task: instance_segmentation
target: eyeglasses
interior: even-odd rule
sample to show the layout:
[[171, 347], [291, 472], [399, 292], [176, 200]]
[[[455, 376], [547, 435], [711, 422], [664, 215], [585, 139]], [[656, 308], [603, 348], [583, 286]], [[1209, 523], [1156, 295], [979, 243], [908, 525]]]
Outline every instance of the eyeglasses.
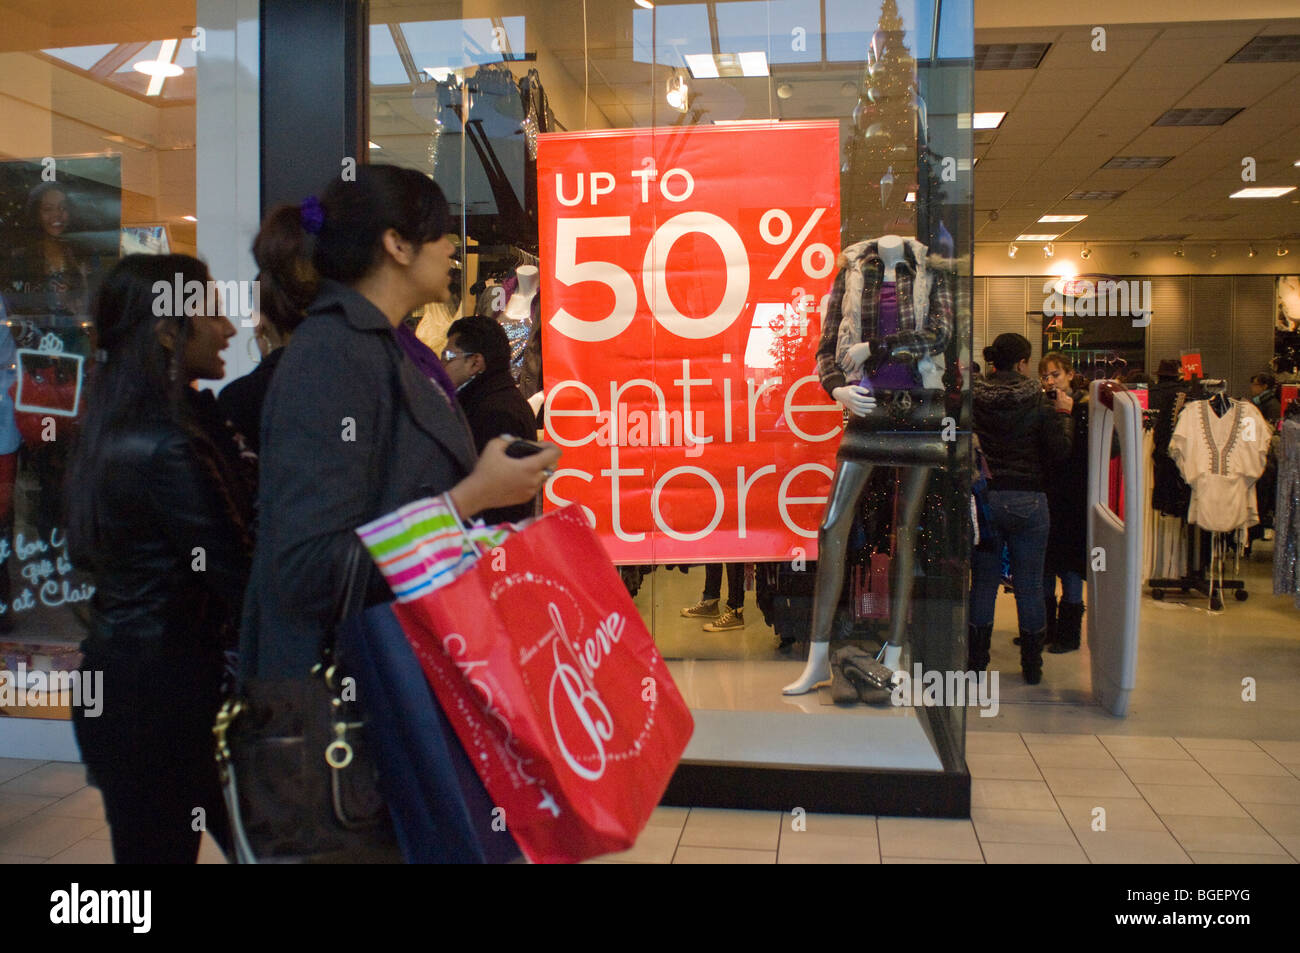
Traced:
[[442, 351], [441, 358], [444, 363], [449, 363], [455, 359], [473, 356], [476, 352], [458, 352], [450, 348]]

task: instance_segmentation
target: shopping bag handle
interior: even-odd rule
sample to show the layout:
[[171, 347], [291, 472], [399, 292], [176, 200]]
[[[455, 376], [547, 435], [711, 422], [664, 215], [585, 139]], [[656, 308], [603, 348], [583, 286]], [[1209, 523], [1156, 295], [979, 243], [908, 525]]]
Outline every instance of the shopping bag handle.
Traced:
[[452, 499], [450, 492], [442, 494], [441, 499], [454, 519], [461, 534], [463, 544], [467, 544], [474, 554], [481, 558], [484, 554], [482, 548], [470, 535]]

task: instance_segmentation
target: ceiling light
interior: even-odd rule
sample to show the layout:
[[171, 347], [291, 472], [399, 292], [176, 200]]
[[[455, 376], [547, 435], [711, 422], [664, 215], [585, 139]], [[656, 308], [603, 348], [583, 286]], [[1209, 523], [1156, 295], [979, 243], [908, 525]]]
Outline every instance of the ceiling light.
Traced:
[[909, 191], [906, 195], [905, 202], [912, 203], [916, 202], [916, 195], [915, 191]]
[[1256, 257], [1258, 253], [1253, 244], [1248, 246], [1248, 258], [1252, 258]]
[[179, 66], [171, 62], [177, 48], [177, 40], [172, 39], [162, 41], [157, 58], [153, 60], [142, 60], [133, 64], [133, 70], [151, 77], [146, 92], [147, 96], [156, 96], [160, 94], [165, 79], [182, 75], [183, 69]]
[[749, 77], [764, 77], [769, 75], [769, 69], [766, 55], [764, 51], [740, 52], [738, 58], [743, 75]]
[[1219, 252], [1217, 245], [1211, 247], [1209, 251], [1209, 259], [1217, 259]]
[[1043, 245], [1043, 249], [1044, 257], [1048, 259], [1054, 257], [1054, 245], [1050, 242]]
[[1054, 241], [1060, 234], [1021, 234], [1016, 237], [1016, 241], [1039, 242], [1047, 242]]
[[977, 130], [984, 129], [997, 129], [1007, 114], [1004, 110], [1003, 112], [974, 112], [972, 122], [972, 128]]
[[1089, 249], [1085, 243], [1082, 248], [1080, 252], [1080, 259], [1087, 260], [1091, 257], [1092, 253], [1091, 249]]
[[1109, 170], [1122, 169], [1132, 170], [1137, 169], [1151, 169], [1160, 168], [1172, 160], [1173, 156], [1115, 156], [1102, 165], [1101, 169]]
[[193, 223], [197, 223], [197, 218], [192, 215], [186, 215], [182, 216], [182, 220]]
[[1130, 249], [1129, 257], [1132, 259], [1137, 259], [1139, 256], [1139, 252], [1136, 246], [1135, 246]]
[[1296, 186], [1282, 187], [1249, 187], [1241, 189], [1234, 193], [1230, 194], [1229, 198], [1273, 198], [1285, 195], [1295, 190]]
[[974, 68], [978, 70], [1013, 69], [1036, 69], [1051, 45], [1050, 43], [1003, 43], [1001, 44], [976, 44], [974, 48]]
[[776, 88], [777, 96], [782, 99], [790, 99], [793, 95], [793, 88], [791, 84], [787, 83], [781, 83]]
[[1232, 63], [1267, 63], [1300, 62], [1300, 35], [1271, 34], [1254, 37], [1226, 62]]
[[1215, 108], [1185, 108], [1171, 109], [1158, 118], [1152, 125], [1157, 126], [1214, 126], [1223, 125], [1240, 112], [1245, 107], [1219, 107]]
[[368, 145], [370, 149], [380, 149], [383, 148], [372, 140], [368, 140]]
[[1041, 223], [1075, 223], [1080, 222], [1087, 218], [1087, 215], [1081, 214], [1072, 215], [1062, 214], [1055, 214], [1053, 215], [1044, 215], [1037, 220]]
[[649, 0], [635, 0], [636, 4], [641, 7], [645, 9], [650, 10], [654, 9], [654, 3]]
[[1010, 243], [1007, 251], [1008, 257], [1014, 259], [1018, 251], [1018, 246], [1014, 243]]
[[1276, 254], [1279, 257], [1284, 257], [1289, 254], [1289, 249], [1284, 242], [1283, 244], [1279, 244]]
[[717, 62], [711, 54], [686, 54], [684, 57], [687, 67], [694, 78], [701, 79], [716, 78], [720, 76]]
[[1092, 200], [1107, 201], [1116, 199], [1124, 194], [1124, 190], [1088, 190], [1084, 191], [1077, 191], [1069, 194], [1066, 199], [1072, 201]]
[[685, 77], [679, 74], [674, 74], [668, 81], [666, 100], [671, 107], [683, 113], [687, 111], [689, 100], [689, 87]]
[[1173, 253], [1175, 257], [1185, 257], [1185, 252], [1184, 248], [1181, 243], [1180, 243]]

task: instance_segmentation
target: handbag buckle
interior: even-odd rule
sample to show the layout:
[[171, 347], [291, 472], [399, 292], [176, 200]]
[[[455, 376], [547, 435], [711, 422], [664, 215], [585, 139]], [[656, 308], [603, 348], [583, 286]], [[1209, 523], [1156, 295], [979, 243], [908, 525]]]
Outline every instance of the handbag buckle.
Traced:
[[346, 741], [347, 725], [343, 720], [334, 723], [334, 730], [337, 738], [325, 748], [325, 759], [331, 768], [342, 770], [348, 767], [354, 756], [352, 746]]

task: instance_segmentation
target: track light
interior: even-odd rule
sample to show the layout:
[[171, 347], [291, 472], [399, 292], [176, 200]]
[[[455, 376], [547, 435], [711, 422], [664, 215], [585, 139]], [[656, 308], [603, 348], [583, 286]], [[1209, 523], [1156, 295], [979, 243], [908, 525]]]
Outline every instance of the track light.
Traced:
[[1217, 259], [1219, 252], [1217, 245], [1210, 247], [1209, 254], [1209, 259]]
[[1007, 251], [1008, 257], [1014, 259], [1018, 251], [1018, 247], [1014, 242], [1009, 244]]
[[1275, 254], [1279, 257], [1284, 257], [1289, 254], [1289, 249], [1285, 243], [1280, 243]]
[[1136, 246], [1133, 246], [1130, 251], [1129, 256], [1132, 259], [1137, 259], [1140, 254]]
[[1045, 259], [1051, 259], [1054, 255], [1054, 243], [1048, 242], [1042, 246]]
[[1080, 259], [1087, 260], [1091, 257], [1092, 253], [1085, 242], [1080, 252]]
[[1185, 257], [1185, 251], [1183, 245], [1180, 243], [1173, 253], [1175, 257], [1179, 257], [1180, 258]]
[[666, 98], [668, 105], [681, 112], [686, 112], [689, 104], [689, 88], [686, 78], [681, 74], [676, 72], [668, 79]]
[[1252, 258], [1256, 257], [1258, 253], [1253, 244], [1248, 246], [1248, 257]]

